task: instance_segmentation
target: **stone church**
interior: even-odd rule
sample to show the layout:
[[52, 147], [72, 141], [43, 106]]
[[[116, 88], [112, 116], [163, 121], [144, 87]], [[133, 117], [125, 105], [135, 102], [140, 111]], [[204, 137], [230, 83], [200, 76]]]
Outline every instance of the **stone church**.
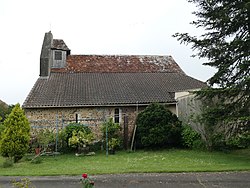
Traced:
[[190, 91], [196, 90], [206, 86], [206, 84], [185, 74], [184, 72], [171, 56], [133, 55], [73, 55], [68, 47], [62, 39], [53, 39], [52, 32], [45, 33], [40, 58], [40, 74], [23, 105], [27, 118], [31, 121], [31, 126], [35, 126], [35, 122], [40, 121], [39, 126], [45, 126], [48, 121], [62, 120], [62, 126], [72, 121], [90, 125], [96, 135], [100, 137], [100, 125], [109, 118], [113, 118], [115, 123], [120, 123], [124, 134], [124, 140], [129, 142], [131, 138], [135, 125], [136, 115], [142, 110], [151, 103], [159, 103], [164, 105], [178, 115], [178, 98], [189, 94]]

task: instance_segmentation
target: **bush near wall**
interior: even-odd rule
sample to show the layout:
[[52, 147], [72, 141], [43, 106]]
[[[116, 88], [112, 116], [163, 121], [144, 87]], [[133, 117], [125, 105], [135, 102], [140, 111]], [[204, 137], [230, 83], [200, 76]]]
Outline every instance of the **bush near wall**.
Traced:
[[183, 146], [191, 149], [197, 149], [202, 150], [200, 149], [205, 149], [205, 144], [201, 137], [202, 136], [191, 127], [188, 125], [183, 125], [182, 131], [181, 136], [182, 134], [182, 142]]
[[145, 110], [139, 113], [137, 118], [136, 121], [137, 126], [136, 137], [137, 146], [139, 147], [154, 148], [164, 147], [179, 146], [181, 142], [181, 123], [178, 119], [177, 116], [167, 109], [162, 105], [155, 103], [153, 103], [148, 106]]

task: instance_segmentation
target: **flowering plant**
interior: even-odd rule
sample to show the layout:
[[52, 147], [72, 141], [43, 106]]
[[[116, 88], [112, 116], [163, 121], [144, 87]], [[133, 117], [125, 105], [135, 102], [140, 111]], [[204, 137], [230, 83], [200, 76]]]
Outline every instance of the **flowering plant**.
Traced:
[[94, 181], [90, 179], [86, 173], [84, 173], [83, 175], [82, 173], [82, 177], [81, 181], [83, 185], [83, 188], [93, 188], [94, 186]]

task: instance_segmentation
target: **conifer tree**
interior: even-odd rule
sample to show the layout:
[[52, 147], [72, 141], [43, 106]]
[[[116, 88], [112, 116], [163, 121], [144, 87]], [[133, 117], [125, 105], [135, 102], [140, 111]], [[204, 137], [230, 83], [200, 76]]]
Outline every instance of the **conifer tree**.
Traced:
[[181, 132], [181, 123], [178, 119], [177, 116], [167, 109], [163, 105], [156, 103], [152, 103], [145, 109], [141, 112], [138, 115], [136, 120], [137, 128], [137, 143], [139, 147], [156, 148], [164, 147], [169, 146], [177, 146], [180, 144]]
[[[218, 104], [212, 109], [214, 113], [208, 113], [207, 112], [211, 111], [211, 107], [206, 113], [206, 116], [210, 119], [215, 119], [214, 123], [216, 124], [223, 121], [223, 124], [233, 124], [237, 126], [240, 124], [246, 127], [250, 127], [250, 45], [250, 0], [188, 0], [188, 2], [195, 4], [198, 9], [194, 14], [198, 18], [190, 24], [205, 29], [203, 34], [199, 36], [192, 36], [187, 33], [177, 33], [174, 35], [181, 43], [190, 44], [192, 45], [192, 49], [196, 50], [198, 53], [194, 55], [200, 58], [206, 58], [207, 62], [203, 64], [216, 68], [217, 72], [207, 81], [210, 86], [216, 86], [216, 88], [211, 87], [200, 91], [198, 95], [206, 101], [206, 99], [214, 99]], [[214, 117], [215, 113], [219, 117]]]
[[12, 159], [16, 162], [21, 159], [28, 150], [29, 146], [30, 134], [30, 126], [28, 120], [25, 115], [19, 104], [17, 104], [12, 110], [8, 117], [5, 119], [4, 124], [3, 122], [5, 128], [0, 141], [0, 151], [2, 155], [2, 156], [11, 158]]

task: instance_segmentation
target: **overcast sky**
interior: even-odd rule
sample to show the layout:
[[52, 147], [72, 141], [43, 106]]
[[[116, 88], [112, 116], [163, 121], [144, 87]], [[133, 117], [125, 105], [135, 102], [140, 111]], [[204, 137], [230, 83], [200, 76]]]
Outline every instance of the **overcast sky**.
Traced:
[[91, 54], [132, 55], [171, 55], [184, 71], [188, 75], [200, 80], [205, 81], [214, 74], [214, 70], [209, 67], [203, 66], [205, 60], [189, 57], [194, 53], [189, 46], [181, 45], [172, 35], [177, 32], [186, 32], [196, 35], [202, 34], [200, 29], [199, 31], [189, 24], [195, 17], [191, 13], [197, 8], [185, 0], [70, 0], [0, 0], [0, 21], [1, 25], [0, 34], [0, 99], [9, 104], [14, 104], [18, 103], [22, 104], [39, 76], [39, 63], [40, 55], [44, 34], [51, 30], [55, 39], [63, 39], [67, 45], [71, 50], [71, 54]]

